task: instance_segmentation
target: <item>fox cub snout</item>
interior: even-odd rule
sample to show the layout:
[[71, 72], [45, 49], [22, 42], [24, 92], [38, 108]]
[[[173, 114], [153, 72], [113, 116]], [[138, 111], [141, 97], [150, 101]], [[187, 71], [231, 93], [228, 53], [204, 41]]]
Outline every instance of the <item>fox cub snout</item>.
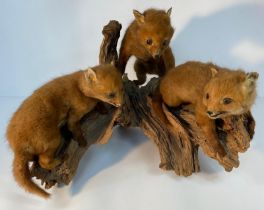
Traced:
[[136, 10], [133, 10], [133, 15], [134, 13], [136, 23], [138, 27], [137, 31], [135, 31], [135, 35], [137, 35], [138, 44], [145, 48], [149, 55], [154, 58], [158, 57], [162, 55], [165, 49], [169, 47], [170, 41], [174, 32], [173, 28], [170, 24], [170, 17], [172, 9], [171, 8], [167, 11], [157, 10], [146, 10], [143, 14]]
[[254, 72], [246, 73], [242, 71], [218, 71], [212, 67], [212, 78], [207, 84], [204, 89], [203, 102], [206, 107], [207, 111], [207, 115], [212, 119], [221, 118], [232, 115], [239, 115], [249, 111], [253, 104], [255, 100], [256, 96], [256, 82], [258, 78], [258, 73]]
[[[98, 66], [93, 68], [94, 69], [89, 69], [84, 72], [86, 81], [85, 82], [86, 87], [83, 90], [84, 94], [88, 97], [92, 97], [113, 105], [114, 106], [118, 107], [122, 105], [123, 99], [123, 85], [122, 81], [121, 76], [117, 69], [111, 65], [107, 65], [107, 70], [104, 70], [102, 66]], [[113, 68], [110, 70], [108, 69]]]

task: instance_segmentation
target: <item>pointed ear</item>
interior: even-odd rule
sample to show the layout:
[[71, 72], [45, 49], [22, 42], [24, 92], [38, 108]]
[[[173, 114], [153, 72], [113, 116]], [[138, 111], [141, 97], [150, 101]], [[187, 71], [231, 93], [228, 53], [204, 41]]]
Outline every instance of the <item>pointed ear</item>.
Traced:
[[96, 74], [92, 68], [90, 68], [84, 71], [86, 81], [91, 82], [96, 82], [97, 80]]
[[210, 68], [212, 76], [213, 79], [217, 74], [219, 72], [214, 68], [212, 68], [214, 67]]
[[140, 23], [144, 23], [144, 15], [139, 12], [140, 11], [134, 10], [133, 9], [133, 13], [137, 22]]
[[246, 80], [255, 81], [258, 79], [259, 75], [257, 72], [249, 72], [251, 73], [247, 73], [246, 76]]
[[247, 73], [246, 76], [244, 83], [245, 87], [249, 88], [250, 87], [254, 87], [259, 75], [257, 72], [249, 72], [251, 73]]
[[172, 8], [172, 7], [168, 9], [167, 12], [166, 12], [169, 17], [171, 16]]

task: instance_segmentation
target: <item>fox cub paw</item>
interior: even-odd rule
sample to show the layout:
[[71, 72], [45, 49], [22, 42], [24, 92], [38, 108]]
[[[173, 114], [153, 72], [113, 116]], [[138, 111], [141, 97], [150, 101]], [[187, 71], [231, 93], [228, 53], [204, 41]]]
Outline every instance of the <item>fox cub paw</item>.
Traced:
[[60, 159], [55, 159], [51, 161], [48, 161], [41, 159], [39, 161], [40, 166], [45, 169], [50, 170], [54, 168], [62, 163], [62, 160]]

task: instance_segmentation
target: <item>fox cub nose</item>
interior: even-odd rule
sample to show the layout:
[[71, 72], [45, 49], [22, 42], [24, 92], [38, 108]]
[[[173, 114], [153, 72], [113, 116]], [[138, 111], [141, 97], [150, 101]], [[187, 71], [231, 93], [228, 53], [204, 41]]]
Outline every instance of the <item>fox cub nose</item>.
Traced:
[[213, 112], [211, 111], [207, 111], [207, 113], [209, 116], [213, 115]]
[[152, 55], [154, 59], [158, 59], [161, 55], [161, 51], [159, 50], [158, 50], [153, 53], [152, 54]]
[[156, 59], [158, 59], [160, 56], [160, 54], [154, 54], [153, 58], [154, 57]]

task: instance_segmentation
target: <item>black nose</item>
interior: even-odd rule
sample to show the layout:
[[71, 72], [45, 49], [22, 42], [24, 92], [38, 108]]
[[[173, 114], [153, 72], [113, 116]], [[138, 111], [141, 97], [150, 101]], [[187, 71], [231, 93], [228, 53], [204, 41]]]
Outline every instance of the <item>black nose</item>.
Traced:
[[211, 116], [213, 113], [214, 112], [208, 111], [207, 110], [207, 114]]
[[161, 56], [158, 54], [157, 54], [153, 56], [155, 57], [153, 58], [157, 59]]

